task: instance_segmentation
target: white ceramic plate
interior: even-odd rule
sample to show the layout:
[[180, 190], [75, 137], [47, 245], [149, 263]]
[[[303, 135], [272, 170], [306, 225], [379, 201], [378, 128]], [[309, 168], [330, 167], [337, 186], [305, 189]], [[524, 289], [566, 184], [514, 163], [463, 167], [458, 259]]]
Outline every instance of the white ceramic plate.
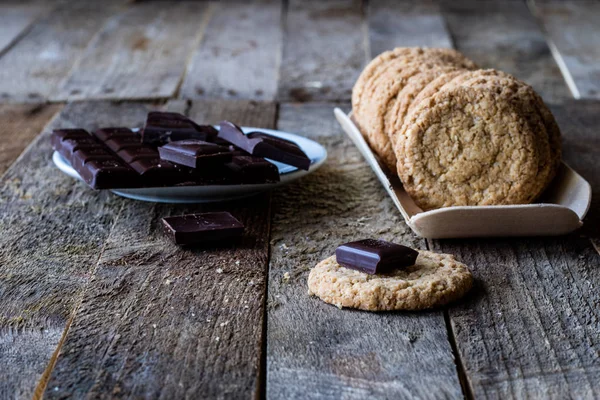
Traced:
[[[308, 172], [288, 165], [271, 160], [279, 169], [280, 177], [280, 182], [269, 184], [219, 185], [144, 188], [126, 189], [115, 189], [111, 191], [117, 195], [136, 200], [167, 203], [197, 203], [222, 201], [245, 197], [286, 184], [302, 177], [315, 171], [325, 162], [327, 155], [326, 149], [317, 142], [295, 134], [274, 130], [250, 127], [241, 127], [245, 134], [254, 131], [260, 131], [295, 142], [306, 154], [312, 161]], [[62, 172], [76, 179], [81, 179], [78, 173], [73, 169], [68, 161], [57, 152], [54, 152], [52, 159], [55, 164]]]
[[478, 206], [455, 206], [426, 211], [421, 210], [408, 195], [397, 176], [389, 172], [379, 161], [366, 142], [351, 118], [351, 114], [347, 115], [337, 107], [334, 112], [339, 123], [369, 164], [399, 210], [406, 222], [417, 235], [427, 238], [450, 238], [496, 236], [522, 236], [561, 235], [575, 230], [580, 227], [591, 203], [591, 187], [587, 181], [563, 162], [557, 175], [538, 203], [518, 205]]

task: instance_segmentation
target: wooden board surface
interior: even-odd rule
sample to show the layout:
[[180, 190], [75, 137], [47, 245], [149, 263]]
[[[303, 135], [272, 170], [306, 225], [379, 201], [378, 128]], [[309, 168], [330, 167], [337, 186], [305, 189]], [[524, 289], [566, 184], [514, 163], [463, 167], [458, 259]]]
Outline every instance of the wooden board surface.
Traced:
[[453, 333], [474, 398], [594, 398], [599, 395], [597, 383], [600, 379], [600, 364], [598, 360], [600, 317], [598, 311], [599, 297], [596, 289], [600, 281], [600, 257], [588, 240], [575, 236], [558, 238], [450, 241], [432, 241], [432, 249], [452, 253], [472, 268], [476, 281], [473, 292], [467, 301], [449, 309]]
[[314, 174], [275, 193], [273, 197], [273, 216], [268, 291], [267, 398], [276, 399], [299, 398], [458, 398], [462, 396], [442, 311], [413, 313], [373, 313], [339, 309], [307, 295], [308, 270], [321, 260], [332, 255], [339, 244], [349, 241], [372, 237], [382, 238], [418, 248], [424, 248], [425, 243], [412, 234], [357, 149], [343, 133], [333, 117], [331, 104], [310, 104], [306, 105], [282, 105], [278, 128], [311, 137], [325, 145], [329, 153], [327, 163]]
[[484, 68], [495, 68], [512, 74], [531, 85], [539, 92], [547, 102], [570, 97], [569, 91], [559, 69], [553, 59], [543, 34], [523, 0], [488, 1], [468, 0], [441, 0], [441, 7], [456, 48]]
[[0, 5], [0, 56], [4, 53], [15, 43], [29, 30], [36, 19], [43, 13], [49, 11], [49, 6], [42, 4], [27, 4], [5, 3]]
[[150, 2], [140, 4], [130, 5], [127, 10], [109, 20], [90, 45], [58, 92], [52, 96], [53, 100], [93, 99], [110, 98], [124, 99], [149, 98], [167, 98], [174, 95], [183, 76], [191, 52], [198, 43], [204, 28], [203, 18], [207, 6], [199, 2]]
[[0, 181], [0, 300], [0, 358], [12, 367], [0, 369], [0, 397], [8, 393], [17, 393], [21, 397], [31, 397], [37, 381], [44, 370], [77, 302], [78, 295], [89, 279], [121, 204], [118, 198], [106, 192], [96, 192], [58, 171], [51, 161], [51, 149], [48, 132], [52, 127], [95, 126], [99, 124], [136, 125], [142, 122], [149, 107], [133, 103], [122, 107], [109, 104], [74, 104], [67, 105], [44, 134], [40, 135], [17, 162], [10, 167]]
[[277, 0], [263, 2], [252, 2], [233, 6], [222, 3], [215, 4], [213, 13], [202, 40], [200, 47], [191, 60], [186, 77], [181, 89], [180, 98], [240, 98], [264, 100], [273, 100], [276, 96], [281, 55], [282, 35], [282, 2]]
[[600, 49], [598, 45], [600, 13], [600, 3], [593, 1], [558, 1], [538, 0], [529, 2], [532, 11], [539, 19], [546, 32], [556, 60], [575, 98], [591, 98], [600, 99]]
[[[258, 377], [263, 339], [263, 322], [268, 244], [270, 195], [264, 194], [234, 203], [180, 206], [125, 201], [111, 232], [57, 361], [45, 394], [46, 398], [96, 396], [184, 398], [249, 398], [258, 395], [260, 388]], [[162, 234], [161, 217], [210, 210], [228, 210], [247, 226], [242, 242], [233, 246], [183, 249], [171, 243]], [[275, 122], [275, 105], [271, 103], [241, 102], [201, 103], [192, 106], [189, 115], [197, 121], [231, 119], [246, 125], [273, 127]]]
[[51, 96], [57, 87], [68, 74], [79, 56], [107, 18], [116, 10], [122, 2], [114, 0], [99, 2], [78, 2], [64, 3], [38, 21], [26, 35], [12, 48], [0, 57], [0, 102], [15, 102], [26, 101], [39, 102]]
[[42, 129], [62, 107], [61, 105], [31, 104], [5, 104], [0, 106], [0, 177], [5, 171], [12, 164], [23, 151], [28, 144], [40, 133]]
[[317, 0], [302, 1], [298, 0], [291, 0], [288, 5], [285, 21], [285, 31], [278, 97], [282, 101], [302, 101], [337, 100], [348, 101], [351, 96], [351, 89], [367, 60], [366, 37], [366, 26], [360, 0], [339, 0], [322, 2]]
[[370, 47], [370, 56], [374, 57], [383, 52], [398, 47], [409, 47], [413, 46], [428, 47], [439, 47], [452, 48], [452, 41], [438, 5], [432, 1], [410, 2], [401, 2], [393, 0], [373, 0], [368, 3], [368, 31]]

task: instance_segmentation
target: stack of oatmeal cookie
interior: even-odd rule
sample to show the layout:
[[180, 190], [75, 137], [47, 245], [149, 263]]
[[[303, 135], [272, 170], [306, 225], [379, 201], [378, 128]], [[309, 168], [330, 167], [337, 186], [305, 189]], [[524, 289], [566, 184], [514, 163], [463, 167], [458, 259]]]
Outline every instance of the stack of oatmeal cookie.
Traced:
[[556, 174], [561, 158], [560, 131], [553, 116], [537, 93], [528, 85], [505, 73], [494, 70], [479, 70], [473, 62], [454, 49], [397, 48], [381, 54], [368, 64], [354, 86], [352, 95], [353, 117], [370, 146], [387, 168], [398, 173], [405, 189], [417, 204], [424, 210], [461, 205], [489, 205], [530, 203], [540, 195]]

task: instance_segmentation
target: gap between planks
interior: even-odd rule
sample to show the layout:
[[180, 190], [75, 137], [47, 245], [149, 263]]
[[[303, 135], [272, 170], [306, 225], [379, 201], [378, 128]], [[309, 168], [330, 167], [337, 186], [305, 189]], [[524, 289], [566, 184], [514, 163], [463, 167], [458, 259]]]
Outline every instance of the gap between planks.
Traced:
[[[67, 337], [72, 324], [84, 298], [87, 287], [89, 283], [94, 277], [102, 256], [105, 250], [107, 241], [104, 244], [100, 251], [93, 270], [90, 279], [87, 283], [81, 290], [75, 305], [67, 322], [63, 332], [54, 352], [49, 360], [48, 364], [34, 390], [33, 400], [42, 400], [49, 380], [55, 365], [64, 343]], [[118, 212], [116, 217], [109, 231], [110, 233], [116, 224], [123, 209], [123, 207], [121, 207]]]

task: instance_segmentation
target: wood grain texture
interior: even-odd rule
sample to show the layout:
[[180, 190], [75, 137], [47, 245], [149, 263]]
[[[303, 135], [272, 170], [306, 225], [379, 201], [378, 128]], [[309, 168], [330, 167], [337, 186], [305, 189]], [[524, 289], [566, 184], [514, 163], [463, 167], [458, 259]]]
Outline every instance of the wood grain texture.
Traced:
[[[259, 395], [258, 372], [260, 368], [268, 249], [270, 194], [264, 194], [234, 203], [180, 206], [125, 201], [67, 337], [45, 393], [45, 398], [84, 397], [177, 398], [248, 398]], [[234, 246], [183, 249], [173, 244], [162, 234], [161, 217], [210, 210], [228, 210], [247, 226], [242, 241]], [[276, 106], [272, 103], [214, 103], [193, 105], [189, 115], [197, 121], [233, 119], [242, 124], [274, 127]]]
[[452, 253], [471, 267], [477, 282], [470, 300], [449, 310], [450, 321], [470, 386], [475, 398], [595, 398], [599, 395], [597, 383], [600, 379], [600, 330], [599, 297], [596, 289], [600, 283], [600, 257], [588, 240], [576, 235], [558, 238], [488, 240], [432, 241], [432, 249]]
[[338, 245], [348, 241], [371, 237], [381, 238], [423, 249], [425, 242], [417, 238], [406, 225], [355, 146], [344, 135], [334, 118], [330, 104], [309, 104], [305, 105], [282, 105], [277, 128], [308, 136], [324, 144], [329, 152], [327, 163], [314, 174], [273, 194], [273, 217], [268, 291], [267, 356], [267, 398], [277, 399], [298, 398], [332, 399], [345, 398], [455, 398], [462, 397], [442, 312], [434, 311], [415, 313], [371, 313], [337, 308], [307, 295], [307, 280], [309, 269], [333, 253]]
[[31, 141], [41, 132], [43, 128], [62, 107], [61, 105], [31, 104], [4, 104], [0, 106], [0, 177], [4, 173], [9, 166], [13, 163]]
[[117, 10], [122, 1], [110, 0], [103, 2], [84, 2], [78, 1], [67, 3], [63, 3], [42, 19], [36, 22], [32, 29], [14, 46], [0, 58], [0, 102], [19, 102], [26, 101], [39, 102], [53, 95], [57, 87], [67, 75], [81, 53], [109, 16]]
[[42, 4], [26, 4], [4, 3], [0, 5], [0, 56], [12, 45], [22, 37], [28, 30], [36, 19], [43, 13], [49, 11], [49, 6]]
[[594, 243], [596, 248], [600, 253], [600, 162], [600, 136], [597, 131], [600, 124], [600, 101], [579, 101], [571, 100], [560, 104], [552, 105], [551, 109], [555, 116], [563, 133], [563, 159], [590, 183], [592, 190], [592, 203], [584, 221], [584, 227], [578, 232], [590, 238]]
[[295, 101], [340, 100], [347, 101], [351, 95], [351, 89], [366, 62], [366, 26], [360, 0], [350, 0], [321, 1], [313, 0], [305, 1], [293, 0], [289, 2], [285, 20], [285, 33], [278, 96], [281, 101], [290, 100]]
[[33, 390], [51, 355], [77, 302], [78, 294], [87, 283], [122, 202], [115, 196], [107, 192], [97, 192], [61, 173], [52, 163], [49, 131], [54, 127], [96, 127], [100, 124], [137, 125], [143, 121], [149, 108], [140, 104], [116, 105], [104, 103], [74, 103], [66, 106], [43, 134], [37, 137], [21, 158], [10, 167], [0, 181], [0, 285], [0, 360], [13, 360], [9, 368], [0, 368], [0, 397], [5, 398], [4, 394], [18, 393], [24, 397], [31, 397]]
[[529, 11], [525, 2], [520, 0], [491, 1], [465, 0], [442, 0], [441, 4], [443, 13], [456, 48], [484, 68], [495, 68], [512, 74], [531, 85], [539, 92], [547, 102], [570, 97], [569, 91], [558, 67], [553, 59], [543, 34]]
[[199, 48], [193, 57], [180, 93], [181, 98], [235, 98], [265, 100], [273, 100], [276, 96], [282, 44], [282, 27], [281, 22], [282, 2], [277, 0], [262, 2], [251, 2], [234, 6], [223, 3], [214, 4], [214, 11]]
[[597, 39], [600, 34], [598, 23], [600, 19], [600, 3], [593, 1], [558, 1], [538, 0], [529, 2], [530, 7], [542, 24], [547, 35], [555, 58], [575, 98], [591, 98], [600, 99], [600, 52]]
[[197, 44], [204, 27], [203, 20], [206, 4], [199, 2], [153, 2], [151, 3], [131, 4], [126, 11], [109, 20], [81, 58], [66, 81], [61, 86], [57, 93], [52, 96], [52, 100], [95, 99], [131, 99], [168, 98], [174, 95], [181, 81], [192, 50]]
[[[563, 159], [589, 181], [593, 189], [593, 203], [581, 230], [571, 235], [557, 238], [536, 238], [475, 240], [431, 241], [433, 250], [453, 253], [473, 268], [477, 283], [471, 300], [448, 310], [455, 339], [471, 390], [475, 398], [597, 398], [600, 394], [597, 383], [600, 379], [600, 296], [597, 289], [600, 285], [600, 255], [597, 251], [600, 235], [599, 194], [600, 182], [600, 141], [596, 128], [599, 122], [600, 102], [568, 102], [552, 107], [563, 132]], [[596, 242], [596, 250], [589, 240]]]
[[368, 28], [370, 48], [370, 56], [374, 57], [383, 52], [398, 47], [409, 47], [413, 46], [428, 47], [437, 47], [452, 48], [452, 41], [438, 5], [432, 1], [410, 2], [402, 2], [391, 0], [374, 0], [368, 2]]

